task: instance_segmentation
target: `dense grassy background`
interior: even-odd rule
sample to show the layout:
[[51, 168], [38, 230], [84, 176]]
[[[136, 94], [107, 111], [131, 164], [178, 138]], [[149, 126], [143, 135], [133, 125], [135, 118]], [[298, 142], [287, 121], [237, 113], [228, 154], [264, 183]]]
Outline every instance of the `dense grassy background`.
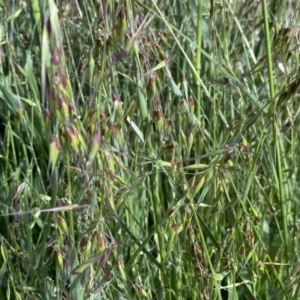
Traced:
[[0, 177], [0, 299], [285, 299], [299, 299], [299, 252], [299, 108], [299, 5], [299, 1], [178, 1], [104, 1], [0, 0], [0, 65]]

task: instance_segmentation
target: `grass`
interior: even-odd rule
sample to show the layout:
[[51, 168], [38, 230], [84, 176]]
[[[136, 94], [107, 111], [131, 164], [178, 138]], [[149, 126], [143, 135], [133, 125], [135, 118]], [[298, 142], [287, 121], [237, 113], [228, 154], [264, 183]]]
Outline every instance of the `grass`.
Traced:
[[1, 1], [0, 98], [0, 177], [0, 299], [289, 299], [299, 299], [299, 208], [299, 95], [299, 5], [297, 1], [172, 1], [167, 5], [162, 1], [31, 1], [14, 1], [7, 6]]

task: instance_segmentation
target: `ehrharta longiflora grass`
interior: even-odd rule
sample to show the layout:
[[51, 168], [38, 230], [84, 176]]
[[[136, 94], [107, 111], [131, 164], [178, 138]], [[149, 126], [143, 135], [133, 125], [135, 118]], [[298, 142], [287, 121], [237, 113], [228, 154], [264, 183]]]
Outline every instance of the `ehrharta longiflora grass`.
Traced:
[[298, 228], [299, 194], [298, 104], [299, 64], [298, 36], [299, 8], [297, 2], [279, 3], [275, 1], [239, 2], [172, 1], [167, 5], [162, 2], [146, 1], [100, 1], [96, 4], [89, 1], [31, 1], [1, 6], [1, 77], [0, 86], [1, 152], [0, 225], [1, 279], [0, 299], [295, 299], [299, 296]]

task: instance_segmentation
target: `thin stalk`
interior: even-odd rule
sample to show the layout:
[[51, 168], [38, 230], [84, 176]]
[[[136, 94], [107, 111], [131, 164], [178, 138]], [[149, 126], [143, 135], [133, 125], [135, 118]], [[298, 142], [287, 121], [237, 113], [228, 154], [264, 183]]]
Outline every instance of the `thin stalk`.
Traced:
[[[70, 158], [69, 148], [67, 144], [66, 159], [67, 157], [67, 171], [68, 189], [68, 204], [71, 205], [72, 205], [72, 186], [70, 170], [71, 169]], [[70, 210], [68, 213], [69, 224], [70, 228], [70, 235], [71, 245], [73, 244], [75, 235], [74, 234], [74, 223], [73, 214], [73, 210]]]
[[281, 205], [282, 214], [282, 218], [284, 237], [285, 252], [288, 256], [289, 242], [289, 237], [287, 225], [286, 210], [284, 193], [283, 188], [284, 183], [283, 182], [282, 173], [283, 171], [281, 167], [282, 166], [280, 141], [278, 139], [278, 132], [277, 128], [278, 120], [276, 114], [276, 103], [274, 100], [275, 94], [275, 90], [273, 78], [273, 68], [271, 48], [269, 27], [268, 18], [268, 13], [266, 0], [262, 0], [263, 7], [264, 31], [265, 35], [266, 53], [267, 58], [268, 74], [269, 86], [270, 94], [270, 98], [273, 102], [269, 109], [269, 115], [273, 115], [273, 139], [275, 146], [275, 158], [276, 168], [277, 174], [275, 175], [277, 178], [278, 184], [277, 188], [279, 193], [279, 198]]
[[[275, 91], [273, 77], [273, 69], [272, 56], [271, 49], [270, 36], [268, 20], [268, 14], [266, 0], [263, 0], [262, 2], [263, 6], [263, 10], [264, 28], [266, 49], [267, 63], [268, 69], [267, 67], [268, 73], [269, 86], [270, 94], [270, 98], [273, 99], [275, 95]], [[275, 108], [277, 107], [273, 107], [273, 110], [277, 109]]]
[[[201, 76], [201, 60], [202, 38], [202, 9], [203, 5], [202, 0], [198, 0], [198, 7], [197, 38], [197, 42], [196, 63], [196, 72], [197, 70], [199, 76], [194, 76], [195, 82], [196, 80], [197, 89], [196, 93], [197, 97], [197, 100], [195, 104], [195, 114], [197, 119], [200, 125], [201, 107], [201, 91], [200, 84], [199, 80]], [[199, 133], [196, 137], [195, 144], [195, 148], [196, 154], [200, 154], [201, 152], [201, 139]]]

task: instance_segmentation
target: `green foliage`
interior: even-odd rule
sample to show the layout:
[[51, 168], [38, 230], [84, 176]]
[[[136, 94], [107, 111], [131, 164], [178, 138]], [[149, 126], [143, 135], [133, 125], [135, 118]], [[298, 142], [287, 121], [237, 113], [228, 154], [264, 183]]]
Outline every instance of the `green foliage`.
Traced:
[[170, 1], [168, 5], [163, 1], [94, 1], [33, 0], [29, 1], [0, 1], [0, 229], [0, 299], [276, 299], [295, 299], [299, 297], [299, 180], [298, 114], [299, 60], [299, 5], [297, 1]]

